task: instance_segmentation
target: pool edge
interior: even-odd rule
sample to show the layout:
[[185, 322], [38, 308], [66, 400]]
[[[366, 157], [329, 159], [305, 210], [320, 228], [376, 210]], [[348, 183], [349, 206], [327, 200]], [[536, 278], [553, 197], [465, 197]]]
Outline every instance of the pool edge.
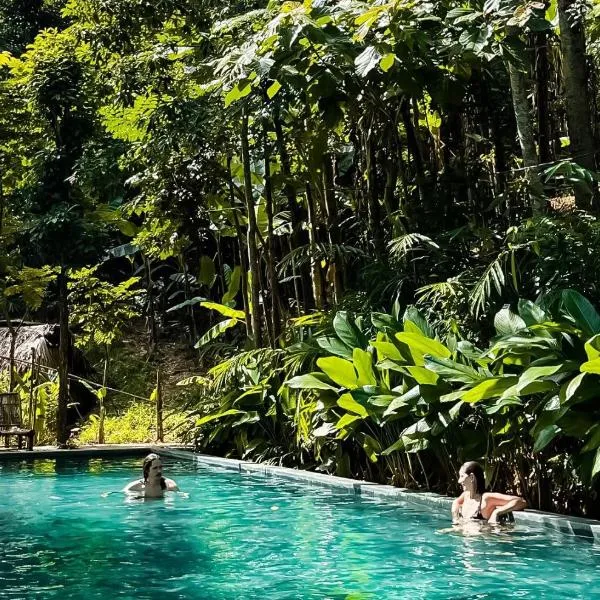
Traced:
[[[333, 488], [358, 495], [391, 500], [397, 499], [449, 511], [453, 498], [430, 492], [423, 492], [364, 481], [345, 478], [320, 473], [245, 461], [200, 454], [179, 448], [151, 446], [153, 451], [179, 458], [192, 459], [199, 463], [249, 474], [255, 473], [265, 476], [276, 476], [311, 484]], [[571, 517], [530, 509], [525, 511], [513, 513], [516, 521], [532, 525], [541, 525], [563, 534], [586, 538], [600, 544], [600, 521], [578, 517]]]

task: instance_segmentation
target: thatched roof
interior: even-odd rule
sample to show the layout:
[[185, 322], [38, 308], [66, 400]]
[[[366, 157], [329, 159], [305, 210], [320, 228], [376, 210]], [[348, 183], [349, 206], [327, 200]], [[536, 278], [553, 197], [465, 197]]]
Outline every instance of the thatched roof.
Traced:
[[[58, 358], [59, 325], [55, 324], [23, 325], [19, 327], [18, 323], [13, 327], [17, 330], [15, 348], [15, 365], [18, 371], [26, 371], [31, 361], [31, 352], [34, 347], [36, 354], [36, 362], [49, 367], [57, 368], [59, 363]], [[8, 327], [0, 327], [0, 371], [8, 369], [11, 343], [11, 336]]]

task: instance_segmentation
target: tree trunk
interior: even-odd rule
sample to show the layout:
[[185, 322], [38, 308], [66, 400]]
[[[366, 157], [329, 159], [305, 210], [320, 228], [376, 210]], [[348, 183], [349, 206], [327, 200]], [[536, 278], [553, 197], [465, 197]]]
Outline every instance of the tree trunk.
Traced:
[[279, 285], [275, 265], [275, 252], [273, 226], [273, 202], [270, 159], [270, 153], [268, 145], [268, 134], [266, 124], [264, 130], [263, 142], [264, 158], [264, 182], [265, 180], [264, 192], [266, 205], [267, 227], [267, 253], [266, 258], [267, 262], [268, 276], [271, 295], [271, 313], [270, 317], [272, 345], [275, 349], [277, 340], [280, 334], [280, 323], [279, 308], [280, 304], [279, 291]]
[[306, 185], [306, 196], [308, 212], [308, 227], [310, 251], [310, 264], [312, 288], [315, 308], [320, 311], [324, 306], [323, 297], [323, 284], [319, 261], [316, 257], [316, 250], [318, 226], [315, 211], [314, 201], [311, 188], [309, 182]]
[[538, 136], [539, 158], [541, 163], [547, 163], [551, 161], [550, 113], [549, 106], [549, 72], [550, 70], [548, 58], [548, 36], [546, 32], [542, 32], [535, 35], [535, 52], [536, 62], [535, 66], [536, 80], [536, 106], [538, 130]]
[[333, 284], [333, 288], [334, 304], [340, 304], [343, 294], [342, 265], [336, 253], [336, 247], [340, 244], [341, 240], [340, 231], [338, 223], [338, 209], [335, 195], [332, 156], [326, 153], [323, 157], [323, 175], [322, 180], [327, 218], [327, 225], [328, 239], [332, 257], [329, 263], [330, 278]]
[[69, 397], [69, 382], [68, 378], [69, 350], [70, 343], [69, 336], [69, 318], [68, 297], [67, 276], [66, 267], [63, 265], [58, 277], [59, 297], [59, 364], [58, 373], [59, 383], [56, 428], [56, 433], [57, 441], [59, 446], [65, 446], [68, 440], [69, 434], [67, 427], [67, 413]]
[[518, 137], [523, 159], [530, 190], [533, 215], [542, 214], [545, 206], [542, 186], [537, 169], [539, 164], [538, 159], [528, 97], [527, 80], [525, 74], [511, 63], [507, 63], [510, 78], [512, 101], [517, 127]]
[[257, 237], [257, 226], [251, 179], [251, 170], [248, 135], [248, 108], [244, 107], [242, 116], [241, 135], [242, 160], [244, 176], [244, 187], [248, 220], [247, 239], [250, 282], [250, 291], [249, 298], [252, 329], [252, 340], [255, 348], [260, 347], [262, 339], [261, 330], [260, 305], [260, 283], [258, 253], [256, 241]]
[[383, 233], [383, 224], [381, 219], [381, 215], [379, 195], [379, 188], [377, 178], [377, 165], [375, 145], [372, 138], [374, 134], [370, 127], [363, 135], [365, 148], [366, 168], [366, 176], [368, 196], [367, 201], [368, 223], [371, 236], [374, 242], [375, 255], [378, 257], [384, 256], [385, 248]]
[[153, 285], [150, 259], [144, 255], [143, 257], [146, 273], [147, 316], [147, 324], [148, 338], [149, 354], [151, 355], [155, 351], [157, 342], [157, 330], [154, 307]]
[[241, 269], [242, 271], [241, 282], [241, 286], [243, 301], [243, 307], [245, 314], [246, 331], [248, 339], [252, 339], [252, 325], [250, 312], [249, 308], [248, 297], [247, 275], [248, 269], [244, 244], [244, 237], [235, 206], [235, 200], [234, 185], [231, 170], [231, 156], [228, 156], [227, 160], [228, 180], [229, 184], [230, 200], [232, 211], [234, 225], [236, 229]]
[[[595, 150], [591, 118], [588, 88], [588, 73], [586, 57], [586, 46], [583, 22], [583, 17], [580, 13], [580, 7], [584, 5], [576, 0], [558, 0], [558, 8], [562, 61], [563, 83], [565, 91], [566, 110], [571, 156], [574, 162], [590, 170], [595, 170]], [[575, 196], [578, 207], [589, 210], [592, 206], [593, 192], [580, 186], [575, 186]]]

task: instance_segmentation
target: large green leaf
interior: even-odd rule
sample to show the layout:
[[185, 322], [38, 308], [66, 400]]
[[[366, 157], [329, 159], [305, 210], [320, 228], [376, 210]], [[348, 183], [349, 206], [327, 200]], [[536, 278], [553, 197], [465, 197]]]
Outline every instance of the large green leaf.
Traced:
[[227, 319], [218, 323], [207, 331], [196, 343], [194, 347], [197, 348], [201, 348], [205, 345], [214, 340], [224, 332], [229, 329], [241, 322], [240, 320], [235, 318], [230, 318], [232, 319]]
[[346, 311], [340, 311], [336, 313], [333, 322], [334, 330], [337, 336], [347, 345], [352, 349], [357, 347], [359, 348], [366, 349], [369, 341], [361, 331], [352, 317]]
[[561, 295], [561, 300], [562, 306], [573, 319], [577, 325], [588, 338], [600, 333], [600, 316], [590, 302], [583, 296], [575, 290], [569, 289], [563, 291]]
[[581, 450], [581, 452], [587, 452], [595, 450], [600, 447], [600, 424], [597, 424], [591, 428], [591, 429], [588, 433], [588, 439], [586, 443]]
[[374, 463], [377, 462], [378, 454], [381, 453], [381, 447], [379, 443], [376, 439], [369, 435], [362, 432], [357, 433], [357, 439], [361, 445], [370, 461]]
[[381, 455], [386, 456], [396, 451], [403, 450], [404, 448], [404, 442], [403, 438], [400, 438], [393, 444], [381, 452]]
[[592, 470], [592, 479], [594, 479], [596, 475], [600, 472], [600, 448], [597, 449]]
[[465, 383], [472, 383], [483, 379], [486, 377], [470, 366], [459, 363], [450, 359], [429, 356], [425, 358], [425, 367], [441, 376], [446, 380]]
[[434, 372], [423, 367], [419, 366], [408, 366], [403, 369], [408, 371], [410, 375], [418, 384], [425, 385], [436, 385], [438, 381], [439, 376]]
[[310, 374], [306, 374], [294, 377], [284, 383], [285, 385], [294, 389], [309, 389], [332, 390], [337, 391], [339, 389], [322, 380], [323, 375], [319, 373], [312, 373]]
[[487, 399], [500, 396], [504, 393], [504, 391], [516, 383], [518, 377], [514, 377], [505, 377], [491, 378], [478, 384], [473, 388], [463, 393], [459, 398], [468, 403], [475, 403]]
[[519, 315], [523, 320], [527, 326], [529, 326], [542, 323], [549, 320], [549, 317], [543, 309], [539, 305], [535, 304], [529, 300], [520, 299], [518, 303], [518, 311]]
[[198, 280], [203, 284], [210, 288], [215, 280], [216, 273], [215, 264], [212, 258], [208, 256], [202, 255], [200, 261], [200, 268]]
[[406, 328], [409, 323], [417, 327], [420, 332], [425, 336], [432, 339], [435, 335], [433, 330], [426, 320], [415, 306], [409, 306], [405, 311], [403, 317], [403, 321], [405, 328], [405, 332], [410, 330]]
[[509, 307], [505, 307], [495, 314], [494, 325], [499, 335], [509, 335], [514, 334], [524, 329], [527, 327], [525, 322], [522, 318], [511, 311]]
[[487, 414], [494, 414], [498, 412], [507, 406], [522, 406], [522, 401], [518, 397], [514, 396], [508, 397], [502, 397], [498, 399], [495, 403], [485, 409]]
[[382, 332], [390, 332], [394, 333], [402, 330], [402, 326], [394, 316], [386, 313], [371, 313], [371, 322], [375, 328]]
[[378, 341], [374, 341], [370, 343], [377, 351], [379, 359], [390, 359], [394, 361], [404, 361], [399, 349], [391, 342]]
[[359, 381], [353, 363], [340, 357], [325, 357], [317, 360], [317, 365], [332, 381], [341, 386], [352, 390], [360, 386]]
[[329, 353], [343, 358], [352, 359], [352, 349], [350, 348], [336, 337], [328, 336], [316, 337], [317, 344], [324, 350]]
[[585, 373], [600, 374], [600, 358], [598, 358], [593, 360], [582, 363], [580, 367], [580, 372]]
[[196, 421], [196, 426], [200, 426], [207, 423], [220, 418], [231, 415], [242, 414], [245, 412], [234, 409], [230, 409], [223, 412], [207, 415], [201, 418]]
[[227, 291], [225, 293], [222, 298], [222, 302], [224, 305], [228, 305], [233, 302], [239, 291], [241, 282], [241, 275], [242, 273], [240, 265], [236, 265], [230, 275], [229, 278]]
[[417, 333], [411, 332], [398, 332], [395, 336], [398, 341], [407, 345], [409, 348], [417, 366], [424, 366], [424, 355], [430, 355], [435, 357], [448, 358], [451, 356], [451, 352], [441, 343], [436, 340], [431, 339]]
[[541, 378], [548, 377], [558, 373], [565, 372], [571, 369], [576, 364], [564, 363], [545, 366], [536, 366], [530, 367], [523, 372], [520, 377], [517, 386], [519, 392], [521, 390], [531, 383]]
[[199, 304], [205, 308], [216, 311], [225, 316], [238, 319], [245, 319], [245, 315], [244, 311], [237, 310], [225, 305], [213, 302], [204, 301]]
[[598, 334], [586, 341], [585, 346], [585, 350], [589, 361], [596, 360], [594, 359], [600, 358], [600, 334]]
[[345, 392], [337, 401], [338, 406], [349, 412], [357, 415], [361, 417], [361, 418], [365, 418], [369, 416], [367, 409], [361, 404], [355, 400], [351, 394]]
[[535, 439], [533, 450], [535, 452], [539, 452], [545, 448], [561, 431], [557, 425], [553, 424], [542, 429], [538, 434]]
[[586, 376], [585, 372], [579, 374], [572, 379], [567, 383], [563, 384], [563, 389], [561, 389], [561, 396], [560, 394], [561, 403], [566, 404], [570, 404], [571, 399], [576, 395], [583, 381]]
[[207, 299], [203, 297], [193, 297], [167, 309], [167, 313], [173, 312], [182, 308], [190, 306], [198, 305]]
[[420, 396], [420, 390], [419, 386], [412, 387], [406, 392], [392, 401], [384, 413], [384, 417], [400, 412], [404, 412], [404, 409], [413, 405]]
[[358, 375], [358, 386], [374, 385], [373, 386], [377, 385], [377, 380], [373, 370], [372, 357], [371, 353], [356, 347], [353, 352], [353, 363]]
[[346, 429], [355, 422], [361, 420], [361, 416], [357, 414], [346, 413], [339, 419], [335, 425], [336, 430], [341, 430]]
[[381, 56], [377, 49], [372, 46], [368, 46], [361, 54], [356, 57], [355, 62], [356, 72], [359, 76], [363, 77], [367, 76], [370, 71], [377, 67], [381, 59]]

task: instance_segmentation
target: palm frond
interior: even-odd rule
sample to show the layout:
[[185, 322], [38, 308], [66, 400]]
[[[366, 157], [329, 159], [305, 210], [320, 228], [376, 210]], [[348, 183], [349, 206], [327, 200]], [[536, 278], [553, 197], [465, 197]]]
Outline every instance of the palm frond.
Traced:
[[420, 246], [422, 247], [427, 246], [434, 249], [439, 250], [440, 247], [429, 237], [418, 233], [408, 233], [389, 241], [388, 246], [391, 255], [400, 260], [405, 260], [410, 252], [415, 250]]
[[475, 316], [479, 316], [491, 298], [494, 290], [499, 296], [506, 287], [507, 280], [505, 275], [506, 261], [510, 252], [505, 250], [500, 253], [486, 268], [482, 275], [476, 283], [471, 292], [470, 309]]
[[428, 304], [432, 306], [436, 306], [442, 304], [450, 298], [455, 298], [465, 291], [465, 286], [457, 277], [443, 281], [430, 284], [423, 286], [416, 291], [418, 298], [416, 304], [419, 305]]
[[211, 388], [215, 394], [221, 393], [224, 389], [238, 379], [242, 373], [243, 368], [256, 368], [264, 372], [272, 373], [278, 371], [281, 366], [281, 361], [286, 353], [283, 349], [260, 348], [237, 354], [226, 360], [216, 365], [209, 370], [209, 374], [212, 379]]
[[367, 254], [360, 249], [353, 246], [340, 244], [319, 243], [312, 245], [304, 245], [294, 249], [282, 258], [278, 265], [278, 270], [281, 277], [293, 268], [297, 269], [309, 264], [313, 260], [318, 262], [325, 261], [330, 263], [334, 262], [340, 265], [348, 264], [352, 259], [361, 258], [366, 258]]

